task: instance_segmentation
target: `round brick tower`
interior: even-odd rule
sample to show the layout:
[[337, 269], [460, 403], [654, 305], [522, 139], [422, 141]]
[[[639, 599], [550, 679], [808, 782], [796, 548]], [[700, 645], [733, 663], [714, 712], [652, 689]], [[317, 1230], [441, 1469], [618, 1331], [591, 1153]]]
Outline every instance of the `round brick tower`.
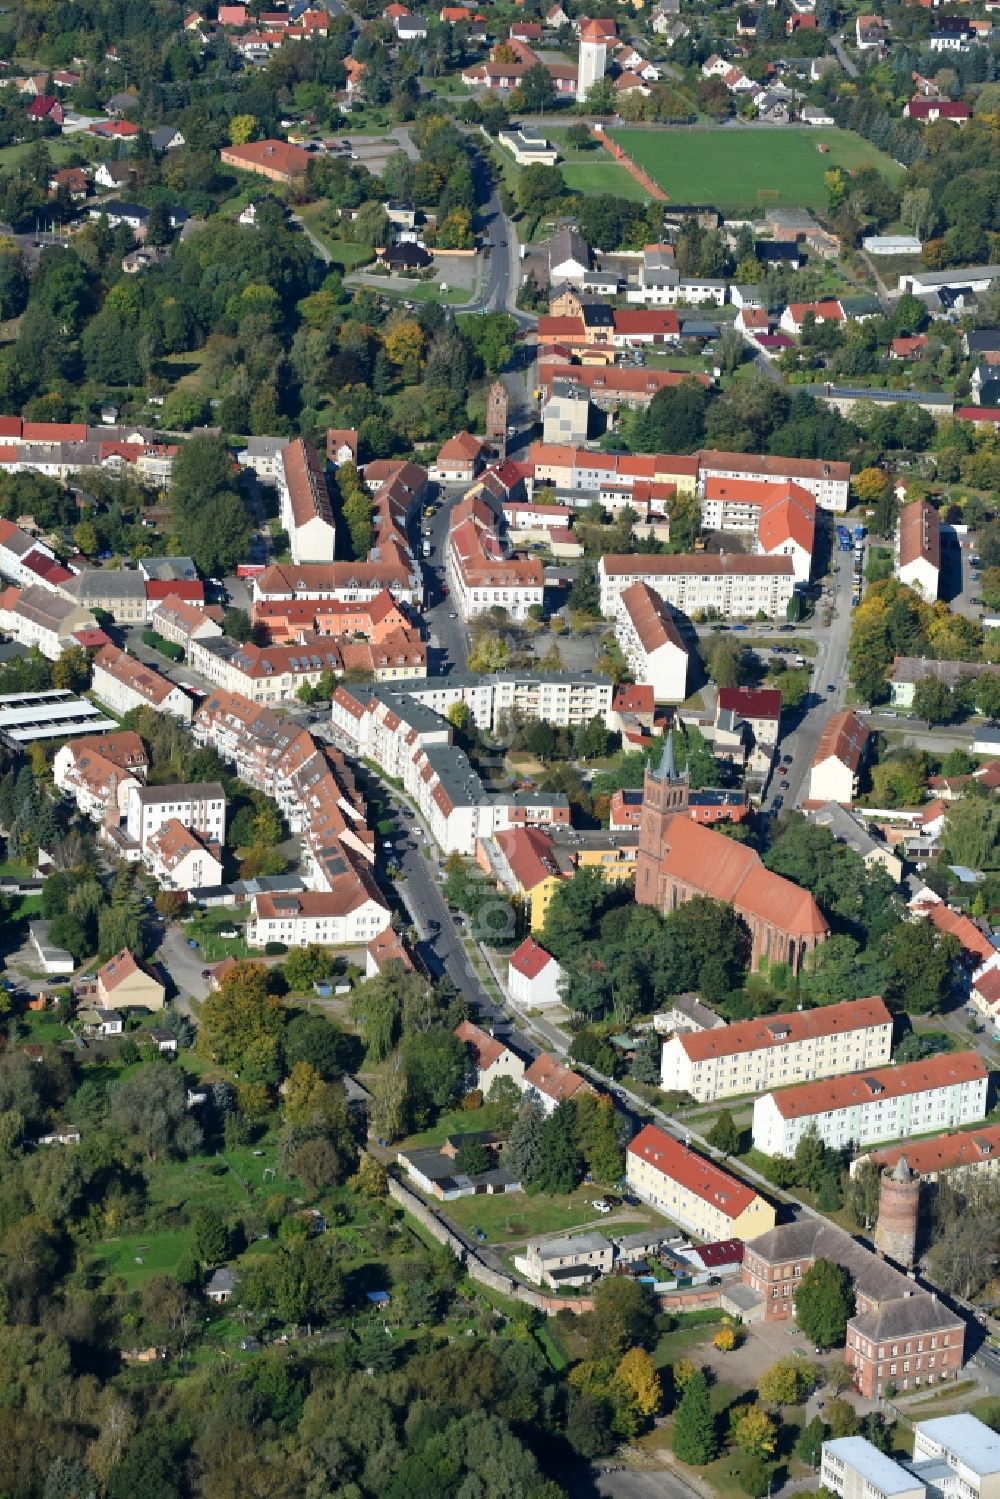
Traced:
[[879, 1211], [875, 1234], [875, 1242], [878, 1252], [902, 1266], [910, 1267], [915, 1263], [920, 1202], [920, 1178], [912, 1173], [904, 1154], [892, 1170], [886, 1169], [880, 1174]]

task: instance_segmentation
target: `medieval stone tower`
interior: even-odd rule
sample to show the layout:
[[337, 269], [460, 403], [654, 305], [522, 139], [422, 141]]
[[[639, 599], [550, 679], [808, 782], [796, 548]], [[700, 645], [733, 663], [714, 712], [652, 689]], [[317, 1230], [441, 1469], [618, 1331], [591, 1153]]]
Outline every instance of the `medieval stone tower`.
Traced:
[[497, 380], [488, 391], [486, 410], [486, 439], [497, 451], [499, 458], [504, 459], [506, 452], [509, 401], [507, 391], [502, 381]]
[[666, 736], [660, 761], [656, 770], [647, 767], [644, 778], [642, 815], [637, 859], [636, 900], [642, 904], [659, 906], [659, 872], [660, 860], [667, 844], [667, 830], [673, 817], [688, 812], [690, 781], [687, 771], [680, 773], [676, 769], [672, 729]]
[[894, 1168], [884, 1170], [880, 1175], [879, 1212], [875, 1234], [875, 1242], [878, 1252], [902, 1266], [909, 1268], [915, 1263], [921, 1188], [920, 1178], [911, 1171], [905, 1156], [900, 1157]]

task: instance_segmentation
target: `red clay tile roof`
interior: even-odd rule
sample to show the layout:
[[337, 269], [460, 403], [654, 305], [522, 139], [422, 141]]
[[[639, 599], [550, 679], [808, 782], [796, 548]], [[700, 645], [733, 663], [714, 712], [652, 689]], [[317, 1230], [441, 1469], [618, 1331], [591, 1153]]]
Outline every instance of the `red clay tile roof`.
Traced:
[[529, 936], [510, 956], [509, 963], [518, 973], [531, 980], [537, 977], [549, 964], [555, 961], [549, 953]]
[[825, 1006], [809, 1011], [797, 1011], [756, 1018], [705, 1032], [681, 1034], [676, 1038], [691, 1061], [734, 1055], [875, 1026], [891, 1025], [892, 1019], [881, 997], [872, 997]]
[[734, 711], [747, 719], [766, 719], [779, 720], [781, 711], [781, 692], [775, 689], [752, 689], [747, 687], [721, 688], [718, 695], [719, 708], [726, 711]]
[[931, 1057], [918, 1062], [892, 1067], [875, 1068], [841, 1077], [806, 1083], [775, 1092], [770, 1095], [782, 1117], [786, 1119], [800, 1118], [867, 1103], [876, 1098], [890, 1099], [983, 1079], [989, 1076], [987, 1067], [976, 1053], [968, 1051]]
[[879, 1166], [891, 1168], [904, 1156], [911, 1170], [919, 1176], [926, 1176], [939, 1171], [974, 1165], [1000, 1158], [1000, 1124], [981, 1126], [967, 1132], [948, 1132], [931, 1138], [909, 1142], [873, 1152], [862, 1158], [874, 1160]]
[[655, 1125], [650, 1124], [645, 1126], [627, 1147], [627, 1153], [649, 1163], [652, 1167], [731, 1219], [738, 1217], [751, 1207], [758, 1195], [747, 1185], [666, 1133]]
[[940, 930], [957, 938], [965, 952], [974, 954], [984, 961], [995, 956], [997, 951], [989, 940], [970, 918], [953, 910], [943, 901], [934, 904], [928, 911], [928, 918], [934, 926]]
[[920, 560], [925, 560], [939, 570], [941, 563], [940, 517], [937, 510], [926, 502], [917, 500], [903, 507], [899, 522], [899, 566], [905, 566]]
[[524, 1083], [558, 1102], [562, 1101], [573, 1096], [582, 1089], [590, 1091], [590, 1085], [581, 1077], [547, 1053], [542, 1053], [524, 1073]]
[[496, 1062], [508, 1048], [470, 1021], [466, 1020], [456, 1027], [454, 1034], [470, 1051], [473, 1062], [479, 1070], [486, 1070]]
[[672, 645], [686, 654], [686, 650], [667, 603], [645, 583], [637, 582], [622, 592], [621, 600], [637, 633], [644, 652], [652, 652], [666, 645]]
[[832, 757], [848, 767], [852, 772], [856, 772], [860, 764], [870, 737], [870, 732], [865, 723], [849, 710], [832, 715], [821, 734], [812, 764], [817, 766]]

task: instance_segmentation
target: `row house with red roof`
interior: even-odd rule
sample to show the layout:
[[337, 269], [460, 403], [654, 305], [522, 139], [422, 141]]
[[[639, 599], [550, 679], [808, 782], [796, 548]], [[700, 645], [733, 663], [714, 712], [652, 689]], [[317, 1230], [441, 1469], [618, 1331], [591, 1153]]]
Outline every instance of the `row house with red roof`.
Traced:
[[93, 624], [93, 616], [60, 594], [39, 584], [19, 588], [12, 586], [0, 593], [0, 628], [28, 649], [37, 648], [48, 660], [56, 660], [68, 649], [79, 643], [77, 636]]
[[513, 1001], [528, 1009], [550, 1007], [561, 1002], [561, 985], [563, 971], [556, 959], [531, 937], [527, 937], [510, 956], [508, 962], [507, 987]]
[[656, 1126], [649, 1123], [630, 1142], [626, 1151], [626, 1178], [632, 1191], [673, 1223], [707, 1243], [729, 1240], [750, 1241], [775, 1228], [775, 1207], [743, 1181]]
[[301, 437], [290, 443], [281, 451], [278, 468], [278, 483], [281, 523], [287, 534], [293, 565], [305, 562], [330, 562], [334, 559], [336, 532], [331, 499], [324, 471], [316, 450]]
[[193, 701], [186, 692], [156, 671], [117, 647], [109, 644], [100, 651], [94, 661], [92, 688], [95, 697], [121, 717], [139, 707], [149, 707], [190, 724], [193, 712]]
[[499, 605], [515, 620], [524, 620], [533, 606], [541, 607], [544, 599], [544, 573], [540, 560], [507, 553], [501, 535], [501, 522], [495, 510], [480, 497], [468, 496], [451, 509], [446, 551], [446, 566], [453, 599], [462, 618], [469, 620]]
[[753, 1107], [753, 1145], [768, 1155], [793, 1156], [801, 1135], [814, 1129], [824, 1143], [834, 1149], [890, 1141], [976, 1123], [986, 1116], [989, 1070], [976, 1052], [968, 1051], [930, 1057], [919, 1062], [890, 1067], [872, 1068], [819, 1082], [812, 1081], [758, 1096]]
[[887, 1065], [891, 1059], [893, 1020], [881, 998], [873, 997], [801, 1011], [765, 1016], [710, 1030], [675, 1034], [664, 1043], [661, 1055], [662, 1088], [690, 1093], [698, 1102], [710, 1102], [818, 1078], [835, 1077], [867, 1067]]
[[734, 480], [708, 475], [703, 486], [701, 525], [707, 531], [731, 532], [750, 536], [756, 554], [766, 556], [787, 556], [792, 560], [795, 582], [807, 583], [811, 575], [816, 523], [816, 499], [811, 491], [791, 481]]
[[831, 715], [823, 729], [811, 764], [808, 787], [808, 801], [822, 803], [833, 802], [849, 807], [857, 796], [862, 768], [871, 744], [871, 735], [867, 725], [850, 709]]

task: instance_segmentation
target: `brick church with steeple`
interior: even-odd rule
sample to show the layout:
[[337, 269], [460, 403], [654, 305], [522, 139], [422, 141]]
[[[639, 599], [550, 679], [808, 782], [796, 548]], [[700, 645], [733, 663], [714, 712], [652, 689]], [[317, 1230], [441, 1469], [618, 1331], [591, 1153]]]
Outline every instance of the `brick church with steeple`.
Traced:
[[811, 893], [765, 868], [755, 851], [714, 830], [691, 820], [688, 814], [690, 786], [688, 772], [677, 772], [672, 732], [667, 735], [657, 770], [648, 767], [645, 773], [636, 880], [636, 900], [665, 914], [699, 895], [731, 903], [751, 933], [753, 969], [785, 962], [794, 974], [799, 972], [807, 955], [829, 935], [829, 928]]

